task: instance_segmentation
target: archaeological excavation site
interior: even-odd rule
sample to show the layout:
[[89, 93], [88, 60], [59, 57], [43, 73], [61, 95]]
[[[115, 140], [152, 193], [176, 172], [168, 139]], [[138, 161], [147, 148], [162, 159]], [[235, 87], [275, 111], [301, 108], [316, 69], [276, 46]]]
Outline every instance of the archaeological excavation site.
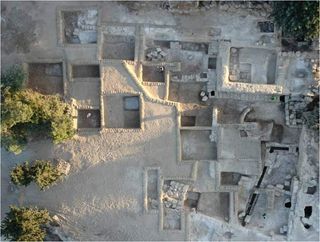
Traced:
[[[50, 1], [1, 1], [1, 146], [1, 241], [295, 241], [319, 241], [319, 95], [320, 77], [319, 54], [319, 2], [227, 1]], [[303, 22], [299, 10], [303, 16], [306, 12], [317, 21], [315, 25]], [[297, 24], [297, 34], [287, 26], [288, 22]], [[278, 12], [287, 18], [282, 22]], [[307, 27], [300, 29], [302, 21]]]

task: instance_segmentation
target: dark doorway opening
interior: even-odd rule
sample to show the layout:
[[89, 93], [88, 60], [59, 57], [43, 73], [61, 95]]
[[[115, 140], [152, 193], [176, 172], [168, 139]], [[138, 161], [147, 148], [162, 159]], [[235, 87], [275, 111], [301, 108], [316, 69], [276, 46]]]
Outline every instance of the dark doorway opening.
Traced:
[[286, 202], [285, 205], [286, 208], [291, 208], [291, 202]]
[[304, 208], [305, 218], [310, 218], [312, 214], [312, 206], [307, 206]]

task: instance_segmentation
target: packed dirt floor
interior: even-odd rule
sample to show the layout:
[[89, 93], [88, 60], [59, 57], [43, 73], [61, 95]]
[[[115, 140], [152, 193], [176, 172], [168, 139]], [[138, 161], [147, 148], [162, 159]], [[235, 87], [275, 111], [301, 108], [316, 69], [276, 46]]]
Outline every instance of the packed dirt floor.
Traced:
[[[249, 106], [254, 110], [246, 116], [246, 122], [272, 122], [277, 125], [272, 137], [274, 142], [289, 144], [298, 144], [301, 128], [291, 129], [285, 125], [284, 106], [280, 103], [227, 99], [212, 99], [204, 105], [198, 99], [198, 87], [188, 94], [178, 88], [169, 91], [169, 100], [163, 101], [165, 91], [162, 84], [141, 86], [130, 72], [135, 72], [132, 63], [127, 64], [106, 60], [103, 52], [102, 35], [94, 36], [94, 29], [88, 39], [80, 37], [75, 41], [94, 42], [97, 36], [97, 44], [80, 45], [66, 44], [61, 36], [61, 22], [58, 9], [78, 9], [93, 8], [98, 9], [97, 29], [107, 32], [107, 24], [129, 25], [142, 24], [168, 26], [196, 35], [204, 29], [219, 26], [221, 30], [221, 39], [234, 39], [254, 43], [259, 37], [256, 27], [256, 21], [266, 17], [265, 11], [261, 9], [261, 14], [243, 8], [228, 11], [211, 8], [205, 11], [176, 14], [159, 7], [161, 3], [146, 2], [143, 6], [137, 7], [133, 3], [121, 2], [35, 2], [1, 2], [2, 40], [1, 48], [2, 70], [14, 64], [35, 63], [63, 63], [64, 69], [70, 71], [68, 63], [85, 64], [100, 64], [100, 73], [95, 69], [91, 77], [68, 80], [64, 86], [65, 96], [74, 98], [77, 105], [83, 109], [101, 109], [101, 129], [87, 129], [79, 131], [74, 139], [55, 146], [50, 140], [41, 140], [30, 142], [25, 150], [19, 155], [13, 155], [1, 148], [1, 217], [5, 215], [10, 204], [30, 205], [48, 209], [50, 213], [58, 216], [61, 227], [59, 233], [62, 238], [68, 240], [98, 241], [109, 240], [134, 240], [138, 241], [163, 240], [179, 241], [184, 240], [275, 240], [284, 238], [272, 235], [266, 230], [255, 227], [242, 227], [239, 223], [227, 222], [224, 214], [218, 219], [190, 210], [181, 213], [180, 229], [166, 229], [166, 213], [161, 209], [150, 209], [146, 202], [145, 176], [148, 168], [159, 169], [159, 178], [169, 181], [178, 180], [193, 187], [194, 191], [209, 193], [208, 197], [213, 196], [220, 184], [211, 170], [221, 166], [232, 170], [232, 165], [218, 163], [216, 159], [229, 152], [216, 154], [216, 144], [208, 147], [212, 121], [212, 107], [220, 110], [218, 121], [221, 125], [239, 125], [242, 111]], [[28, 160], [62, 158], [71, 164], [71, 172], [63, 181], [42, 192], [34, 185], [12, 189], [9, 176], [10, 171], [15, 164]], [[182, 115], [196, 116], [196, 121], [189, 119], [185, 123], [195, 122], [195, 126], [201, 127], [201, 136], [187, 129], [181, 129], [178, 117]], [[122, 110], [125, 103], [124, 97], [139, 97], [139, 108], [127, 106]], [[156, 194], [160, 193], [159, 182], [149, 181], [154, 188]], [[312, 240], [317, 237], [319, 232], [317, 228], [307, 239]], [[226, 136], [224, 142], [232, 146], [232, 138]], [[132, 52], [126, 49], [124, 54], [132, 60]], [[256, 178], [258, 174], [251, 174], [251, 167], [246, 175]], [[64, 73], [64, 79], [70, 79], [71, 75]], [[56, 92], [62, 94], [60, 83]], [[120, 101], [115, 97], [116, 93], [122, 96]], [[111, 53], [112, 58], [116, 58], [117, 53]], [[315, 207], [314, 217], [319, 212]], [[91, 15], [94, 23], [95, 13]], [[252, 145], [256, 145], [258, 141], [254, 140]], [[128, 40], [130, 46], [135, 45]], [[262, 168], [257, 165], [259, 172]], [[140, 120], [135, 118], [139, 114]]]

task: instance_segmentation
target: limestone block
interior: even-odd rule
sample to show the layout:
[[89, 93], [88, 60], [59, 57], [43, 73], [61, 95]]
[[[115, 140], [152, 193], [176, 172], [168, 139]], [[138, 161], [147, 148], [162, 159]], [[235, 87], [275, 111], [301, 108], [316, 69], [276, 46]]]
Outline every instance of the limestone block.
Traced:
[[205, 102], [206, 101], [208, 100], [208, 96], [203, 96], [201, 100]]
[[183, 188], [183, 193], [187, 193], [188, 189], [189, 189], [189, 185], [184, 185]]
[[71, 166], [70, 163], [67, 162], [63, 160], [59, 159], [56, 161], [58, 162], [57, 167], [56, 167], [59, 172], [65, 175], [68, 175], [70, 171]]
[[288, 226], [285, 225], [282, 227], [284, 232], [287, 232], [288, 230]]
[[280, 189], [283, 189], [284, 187], [284, 185], [282, 184], [276, 184], [276, 187]]
[[243, 218], [245, 216], [245, 212], [243, 211], [239, 213], [238, 216], [239, 218]]
[[251, 216], [249, 215], [247, 216], [246, 216], [244, 221], [247, 223], [249, 223], [251, 219]]

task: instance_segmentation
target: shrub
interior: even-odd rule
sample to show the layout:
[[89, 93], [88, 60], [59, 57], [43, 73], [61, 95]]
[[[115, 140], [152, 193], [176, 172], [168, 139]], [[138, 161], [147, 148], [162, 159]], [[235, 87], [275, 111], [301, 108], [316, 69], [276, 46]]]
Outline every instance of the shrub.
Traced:
[[11, 172], [10, 174], [11, 180], [15, 185], [22, 185], [27, 186], [33, 181], [33, 177], [31, 172], [30, 169], [29, 163], [26, 161], [24, 164], [15, 166], [15, 167]]
[[15, 153], [16, 154], [20, 153], [26, 143], [28, 136], [34, 136], [38, 135], [52, 138], [54, 143], [58, 143], [66, 140], [72, 138], [75, 132], [73, 128], [73, 122], [69, 105], [63, 102], [59, 96], [49, 95], [43, 95], [30, 89], [20, 90], [13, 92], [7, 89], [3, 93], [3, 101], [1, 105], [1, 135], [5, 138], [2, 144], [7, 150]]
[[319, 37], [319, 28], [320, 24], [319, 15], [319, 5], [318, 1], [273, 1], [273, 7], [272, 16], [276, 24], [281, 27], [283, 32], [285, 36], [297, 38], [295, 39], [299, 40], [311, 40]]
[[312, 129], [318, 131], [320, 127], [319, 118], [319, 106], [315, 106], [312, 111], [307, 111], [303, 113], [303, 117], [305, 121], [306, 125], [309, 129]]
[[38, 160], [37, 159], [33, 165], [32, 164], [31, 170], [35, 183], [39, 186], [41, 190], [43, 190], [56, 182], [62, 175], [49, 161]]
[[16, 134], [8, 133], [4, 134], [6, 135], [2, 135], [1, 140], [1, 144], [6, 150], [15, 154], [20, 154], [23, 150], [27, 142], [25, 136], [21, 136]]
[[21, 89], [25, 84], [26, 78], [26, 74], [22, 67], [17, 65], [14, 65], [2, 73], [1, 74], [1, 88], [5, 88], [8, 87], [15, 91]]
[[7, 239], [14, 241], [43, 241], [46, 235], [46, 231], [41, 227], [51, 221], [51, 219], [47, 210], [39, 210], [36, 208], [29, 208], [23, 207], [19, 208], [14, 206], [10, 206], [10, 211], [6, 215], [5, 219], [1, 223], [1, 234]]
[[16, 185], [22, 185], [27, 186], [33, 181], [39, 186], [41, 190], [43, 190], [56, 182], [62, 175], [57, 169], [56, 167], [52, 165], [50, 161], [36, 160], [31, 165], [27, 162], [21, 165], [17, 165], [10, 173], [11, 181]]

